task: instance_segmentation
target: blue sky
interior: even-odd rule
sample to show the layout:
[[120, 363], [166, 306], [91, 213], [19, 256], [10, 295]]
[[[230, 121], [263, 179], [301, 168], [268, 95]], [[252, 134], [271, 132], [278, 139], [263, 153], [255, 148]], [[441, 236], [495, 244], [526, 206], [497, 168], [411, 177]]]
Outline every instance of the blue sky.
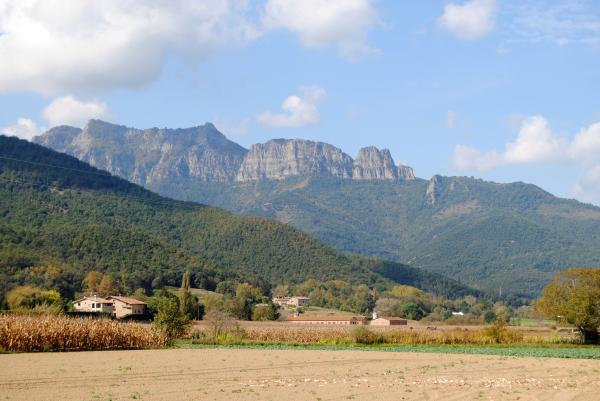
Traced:
[[101, 2], [70, 0], [0, 0], [0, 131], [28, 138], [55, 124], [83, 125], [92, 116], [134, 127], [187, 127], [213, 121], [229, 138], [245, 146], [275, 138], [304, 138], [333, 143], [354, 157], [361, 146], [389, 147], [396, 162], [411, 165], [418, 177], [427, 178], [434, 174], [471, 175], [500, 182], [529, 181], [555, 194], [600, 205], [600, 1], [500, 1], [488, 0], [411, 2], [364, 0], [261, 0], [151, 1], [143, 2], [108, 0]]

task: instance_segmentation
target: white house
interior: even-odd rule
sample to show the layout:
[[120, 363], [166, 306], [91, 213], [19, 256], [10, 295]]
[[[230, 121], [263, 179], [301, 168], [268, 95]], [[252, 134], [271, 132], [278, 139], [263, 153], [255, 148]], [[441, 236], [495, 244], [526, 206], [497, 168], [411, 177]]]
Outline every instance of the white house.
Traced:
[[87, 296], [77, 300], [73, 301], [73, 306], [75, 310], [80, 312], [99, 313], [106, 313], [110, 314], [113, 313], [113, 303], [111, 300], [94, 295], [95, 296]]

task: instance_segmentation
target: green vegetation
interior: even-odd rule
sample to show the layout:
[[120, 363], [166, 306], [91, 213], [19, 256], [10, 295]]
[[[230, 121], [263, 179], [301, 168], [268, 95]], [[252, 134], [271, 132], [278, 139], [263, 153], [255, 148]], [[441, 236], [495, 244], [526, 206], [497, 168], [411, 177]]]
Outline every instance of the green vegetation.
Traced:
[[397, 352], [438, 353], [489, 355], [521, 357], [584, 359], [600, 359], [600, 347], [572, 346], [546, 346], [524, 345], [520, 346], [510, 345], [481, 346], [473, 345], [466, 346], [446, 345], [403, 345], [399, 346], [381, 345], [366, 345], [361, 346], [353, 345], [297, 345], [275, 344], [214, 345], [204, 344], [195, 344], [182, 340], [175, 343], [178, 348], [240, 348], [263, 349], [289, 349], [328, 350], [351, 350]]
[[541, 296], [535, 303], [535, 308], [550, 318], [571, 324], [578, 328], [583, 343], [600, 343], [600, 269], [596, 268], [585, 269], [581, 268], [573, 268], [557, 274], [544, 290]]
[[160, 294], [154, 297], [151, 302], [151, 307], [155, 312], [153, 325], [164, 332], [167, 338], [171, 339], [181, 337], [187, 330], [189, 328], [190, 322], [189, 318], [185, 310], [181, 308], [181, 305], [178, 298], [166, 291], [162, 291]]
[[600, 265], [600, 208], [570, 200], [559, 199], [535, 186], [522, 183], [498, 184], [467, 177], [437, 177], [433, 191], [428, 195], [429, 181], [419, 179], [405, 182], [356, 181], [323, 177], [294, 177], [285, 180], [235, 184], [197, 183], [189, 180], [162, 182], [151, 189], [177, 198], [202, 202], [247, 215], [260, 215], [284, 221], [320, 239], [342, 251], [374, 256], [405, 263], [443, 274], [479, 288], [530, 298], [537, 296], [555, 272], [570, 266]]
[[20, 286], [9, 291], [6, 297], [6, 305], [12, 310], [25, 310], [48, 311], [53, 311], [57, 312], [62, 310], [63, 304], [60, 294], [54, 290], [43, 290], [39, 288], [30, 286]]
[[[18, 139], [0, 136], [0, 303], [4, 302], [5, 294], [16, 286], [27, 285], [56, 290], [65, 298], [70, 298], [83, 289], [118, 288], [120, 292], [130, 294], [141, 288], [147, 293], [166, 286], [179, 286], [184, 272], [189, 271], [190, 286], [214, 291], [218, 283], [226, 281], [246, 282], [266, 294], [277, 284], [301, 283], [309, 278], [324, 281], [339, 279], [355, 285], [364, 284], [371, 289], [384, 290], [392, 286], [394, 281], [419, 287], [446, 296], [455, 296], [454, 292], [478, 294], [456, 281], [400, 264], [345, 255], [294, 228], [260, 217], [239, 217], [215, 208], [163, 198], [140, 187], [96, 169], [76, 159]], [[385, 272], [377, 271], [385, 264]]]

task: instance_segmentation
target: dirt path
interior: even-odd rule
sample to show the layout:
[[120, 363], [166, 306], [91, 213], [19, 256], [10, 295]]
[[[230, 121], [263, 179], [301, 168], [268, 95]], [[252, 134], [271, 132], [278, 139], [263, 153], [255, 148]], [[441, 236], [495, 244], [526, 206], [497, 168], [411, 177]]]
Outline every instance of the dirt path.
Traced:
[[348, 351], [229, 349], [174, 349], [170, 350], [23, 354], [0, 355], [0, 400], [209, 400], [386, 400], [583, 400], [600, 400], [600, 361], [588, 360], [547, 359], [465, 355]]

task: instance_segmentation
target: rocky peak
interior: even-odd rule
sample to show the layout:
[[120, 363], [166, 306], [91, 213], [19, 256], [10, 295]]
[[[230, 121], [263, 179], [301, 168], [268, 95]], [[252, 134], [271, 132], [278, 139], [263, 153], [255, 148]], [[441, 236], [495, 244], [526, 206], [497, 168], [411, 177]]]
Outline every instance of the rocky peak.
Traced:
[[389, 180], [414, 179], [414, 175], [411, 168], [407, 166], [396, 166], [389, 150], [385, 149], [380, 150], [373, 146], [361, 148], [354, 162], [352, 178], [356, 180]]
[[435, 205], [438, 199], [440, 194], [442, 181], [442, 177], [438, 175], [434, 175], [430, 180], [426, 192], [426, 199], [427, 203], [431, 205]]
[[352, 174], [352, 167], [353, 161], [351, 157], [344, 153], [341, 149], [325, 143], [298, 139], [289, 140], [283, 139], [275, 139], [262, 144], [256, 144], [251, 147], [241, 166], [236, 179], [241, 182], [265, 179], [273, 179], [277, 180], [292, 176], [326, 174], [341, 178], [350, 178]]
[[34, 139], [35, 142], [72, 155], [95, 166], [127, 179], [133, 182], [151, 187], [155, 184], [168, 179], [189, 177], [202, 181], [233, 181], [247, 151], [248, 150], [229, 140], [210, 123], [200, 126], [183, 129], [152, 128], [142, 130], [109, 123], [99, 120], [90, 120], [83, 129], [57, 127]]

